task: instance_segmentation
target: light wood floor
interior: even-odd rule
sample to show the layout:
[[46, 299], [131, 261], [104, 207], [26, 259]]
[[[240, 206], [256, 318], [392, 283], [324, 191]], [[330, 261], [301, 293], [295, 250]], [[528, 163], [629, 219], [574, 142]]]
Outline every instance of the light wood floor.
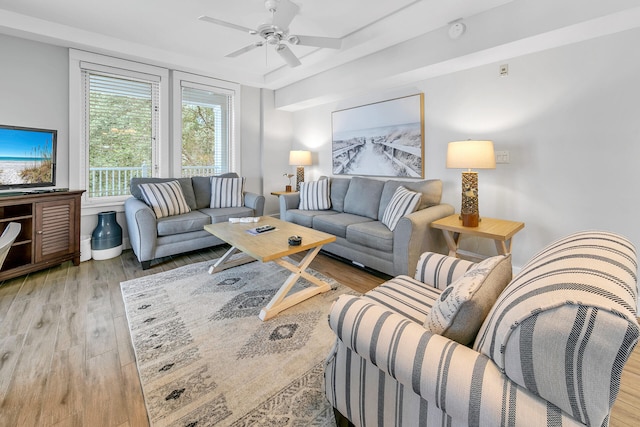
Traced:
[[[76, 267], [69, 263], [0, 284], [0, 426], [149, 426], [129, 335], [119, 283], [126, 280], [171, 269], [191, 263], [214, 259], [222, 255], [226, 248], [219, 247], [170, 258], [154, 263], [149, 270], [143, 272], [131, 251], [125, 251], [120, 257], [103, 261], [87, 261]], [[613, 411], [611, 426], [640, 426], [640, 367], [640, 347], [636, 349], [624, 372], [621, 391]], [[361, 292], [365, 292], [385, 280], [320, 254], [312, 263], [313, 268]]]

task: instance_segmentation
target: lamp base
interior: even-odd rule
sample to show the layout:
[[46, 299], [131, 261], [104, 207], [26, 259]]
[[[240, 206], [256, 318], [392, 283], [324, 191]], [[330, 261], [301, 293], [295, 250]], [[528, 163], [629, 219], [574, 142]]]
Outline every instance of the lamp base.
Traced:
[[466, 227], [478, 227], [480, 219], [479, 217], [479, 213], [475, 212], [477, 213], [462, 213], [461, 212], [460, 217], [462, 220], [462, 225]]
[[300, 183], [303, 182], [304, 182], [304, 167], [302, 166], [297, 166], [296, 171], [296, 191], [300, 191]]

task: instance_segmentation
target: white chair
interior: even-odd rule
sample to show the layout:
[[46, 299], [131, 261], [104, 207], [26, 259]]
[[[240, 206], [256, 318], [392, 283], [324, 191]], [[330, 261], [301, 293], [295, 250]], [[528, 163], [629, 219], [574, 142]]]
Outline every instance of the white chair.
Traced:
[[1, 268], [10, 249], [12, 244], [13, 244], [21, 230], [21, 224], [16, 222], [10, 222], [0, 237], [0, 268]]

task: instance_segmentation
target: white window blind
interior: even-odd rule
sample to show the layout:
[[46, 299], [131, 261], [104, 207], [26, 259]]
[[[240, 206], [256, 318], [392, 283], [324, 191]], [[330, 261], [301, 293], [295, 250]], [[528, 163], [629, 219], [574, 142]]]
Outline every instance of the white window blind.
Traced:
[[86, 182], [89, 198], [121, 196], [129, 195], [129, 184], [132, 177], [155, 176], [158, 170], [156, 150], [159, 128], [159, 79], [139, 73], [107, 73], [104, 66], [100, 70], [82, 69], [84, 112], [84, 120], [83, 124], [87, 170]]

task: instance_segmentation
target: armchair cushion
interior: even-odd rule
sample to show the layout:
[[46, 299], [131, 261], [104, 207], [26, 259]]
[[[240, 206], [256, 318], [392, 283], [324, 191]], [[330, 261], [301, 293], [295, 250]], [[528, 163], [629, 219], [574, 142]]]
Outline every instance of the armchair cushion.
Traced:
[[192, 210], [187, 203], [183, 194], [182, 189], [178, 181], [173, 181], [158, 183], [145, 183], [138, 186], [144, 200], [153, 210], [157, 218], [161, 218], [181, 214], [188, 213]]
[[444, 290], [431, 309], [424, 325], [429, 331], [446, 337], [465, 345], [471, 343], [475, 338], [484, 320], [500, 294], [512, 278], [511, 257], [502, 255], [489, 258], [477, 264]]

